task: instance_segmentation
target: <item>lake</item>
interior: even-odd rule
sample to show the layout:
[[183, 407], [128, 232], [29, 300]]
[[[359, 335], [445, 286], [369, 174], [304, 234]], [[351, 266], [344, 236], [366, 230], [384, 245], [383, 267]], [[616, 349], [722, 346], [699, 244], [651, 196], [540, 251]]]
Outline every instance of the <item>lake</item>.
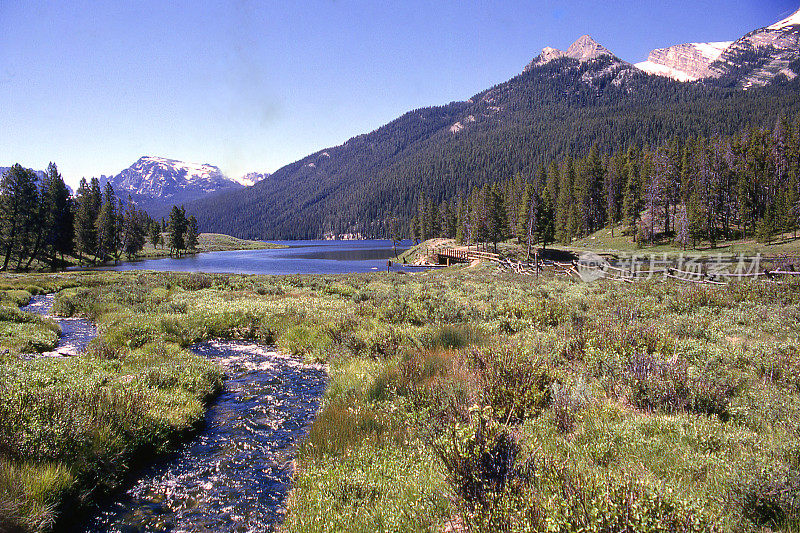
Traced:
[[[318, 240], [314, 241], [269, 241], [289, 246], [281, 249], [247, 250], [202, 253], [178, 258], [167, 258], [125, 262], [110, 266], [98, 267], [97, 270], [141, 270], [253, 274], [325, 274], [358, 273], [387, 270], [387, 260], [395, 258], [391, 240], [332, 241]], [[393, 264], [392, 271], [411, 271], [420, 269]], [[397, 248], [398, 254], [412, 246], [410, 241], [403, 241]]]

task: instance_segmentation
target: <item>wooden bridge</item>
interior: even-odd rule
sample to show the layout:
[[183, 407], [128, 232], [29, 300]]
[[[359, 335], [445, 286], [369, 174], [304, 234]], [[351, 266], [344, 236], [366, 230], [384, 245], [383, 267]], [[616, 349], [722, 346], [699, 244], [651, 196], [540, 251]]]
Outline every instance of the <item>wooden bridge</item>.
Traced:
[[487, 252], [449, 248], [445, 248], [434, 251], [438, 265], [439, 264], [448, 266], [454, 263], [466, 263], [475, 260], [501, 261], [499, 254]]

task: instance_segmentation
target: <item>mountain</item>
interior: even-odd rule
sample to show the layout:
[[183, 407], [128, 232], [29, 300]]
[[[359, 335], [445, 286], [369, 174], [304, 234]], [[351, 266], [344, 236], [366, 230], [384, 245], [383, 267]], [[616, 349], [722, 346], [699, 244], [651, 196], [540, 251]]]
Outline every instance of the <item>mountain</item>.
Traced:
[[154, 217], [164, 216], [172, 205], [183, 204], [210, 195], [224, 191], [229, 191], [244, 188], [241, 184], [227, 178], [216, 165], [189, 163], [161, 157], [143, 156], [129, 167], [113, 177], [100, 181], [109, 181], [120, 198], [124, 198], [130, 195], [136, 204]]
[[[227, 192], [187, 204], [187, 210], [198, 218], [200, 229], [250, 238], [318, 238], [327, 232], [387, 236], [390, 218], [409, 220], [422, 196], [435, 204], [479, 185], [515, 175], [534, 176], [538, 168], [598, 144], [603, 152], [635, 145], [659, 144], [677, 137], [729, 135], [749, 126], [772, 126], [779, 115], [800, 113], [800, 80], [784, 80], [743, 91], [721, 76], [712, 82], [682, 83], [663, 76], [653, 76], [622, 60], [588, 36], [581, 37], [564, 52], [547, 47], [516, 76], [463, 101], [414, 110], [369, 133], [353, 137], [342, 145], [326, 148], [277, 170], [270, 178], [244, 190]], [[692, 47], [701, 55], [703, 46]]]
[[577, 40], [570, 46], [566, 52], [554, 48], [548, 47], [544, 48], [539, 56], [532, 61], [522, 72], [526, 72], [535, 67], [560, 58], [569, 58], [584, 62], [589, 60], [598, 58], [605, 55], [615, 57], [610, 51], [598, 43], [588, 35], [584, 35]]
[[710, 77], [719, 79], [728, 84], [746, 88], [754, 86], [762, 86], [781, 76], [789, 80], [796, 78], [800, 72], [800, 9], [787, 18], [773, 25], [749, 33], [731, 44], [709, 68]]
[[770, 26], [753, 31], [735, 41], [727, 42], [695, 43], [682, 44], [652, 51], [647, 61], [635, 64], [643, 71], [672, 78], [681, 81], [692, 81], [704, 79], [708, 82], [743, 88], [765, 85], [782, 76], [791, 81], [800, 74], [800, 9], [788, 17]]
[[262, 181], [271, 175], [268, 173], [250, 172], [237, 179], [233, 180], [246, 187], [251, 186], [258, 182]]

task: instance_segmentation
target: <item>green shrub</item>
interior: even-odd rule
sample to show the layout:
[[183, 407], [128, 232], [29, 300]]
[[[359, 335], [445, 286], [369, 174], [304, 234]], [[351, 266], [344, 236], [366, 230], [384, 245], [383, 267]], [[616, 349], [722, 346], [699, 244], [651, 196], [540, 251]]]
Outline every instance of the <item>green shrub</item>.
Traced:
[[520, 449], [519, 443], [511, 432], [495, 423], [490, 409], [477, 407], [472, 410], [471, 422], [467, 425], [454, 424], [440, 438], [430, 439], [430, 445], [444, 466], [447, 473], [447, 479], [456, 494], [472, 508], [489, 506], [493, 504], [515, 474], [516, 462]]
[[381, 371], [367, 391], [366, 395], [366, 399], [371, 402], [380, 402], [388, 400], [393, 397], [396, 392], [400, 377], [397, 367], [391, 365]]
[[192, 273], [187, 276], [178, 278], [177, 285], [185, 290], [194, 291], [211, 288], [214, 283], [212, 276], [204, 273]]
[[476, 345], [480, 344], [484, 341], [484, 337], [478, 329], [470, 325], [444, 325], [435, 330], [430, 340], [430, 346], [435, 349], [459, 349], [471, 345]]
[[310, 427], [308, 437], [302, 446], [302, 454], [317, 457], [328, 455], [340, 455], [357, 445], [384, 445], [388, 443], [403, 443], [407, 438], [405, 427], [392, 419], [391, 415], [377, 408], [362, 405], [354, 408], [345, 398], [327, 402]]
[[84, 352], [84, 355], [90, 357], [113, 360], [118, 359], [125, 353], [123, 349], [118, 346], [117, 347], [113, 347], [108, 344], [101, 338], [97, 337], [89, 342]]
[[79, 288], [62, 289], [56, 296], [54, 302], [52, 311], [54, 315], [64, 317], [70, 317], [79, 315], [96, 320], [100, 315], [102, 311], [100, 293], [100, 288], [96, 287], [90, 288]]
[[666, 360], [655, 354], [640, 353], [631, 358], [623, 374], [623, 379], [628, 387], [628, 400], [639, 409], [672, 413], [683, 410], [695, 413], [719, 416], [723, 421], [730, 417], [729, 406], [737, 386], [724, 377], [710, 377], [688, 364], [684, 359], [676, 357]]
[[294, 355], [307, 356], [317, 352], [331, 345], [331, 338], [323, 331], [312, 325], [299, 324], [290, 327], [279, 337], [278, 344], [281, 350]]
[[531, 416], [536, 416], [549, 405], [551, 397], [551, 386], [554, 381], [553, 369], [545, 358], [532, 354], [517, 353], [513, 348], [504, 347], [499, 349], [485, 350], [472, 350], [469, 354], [469, 364], [478, 377], [479, 387], [476, 392], [481, 399], [481, 403], [491, 406], [499, 419], [514, 423], [518, 423]]

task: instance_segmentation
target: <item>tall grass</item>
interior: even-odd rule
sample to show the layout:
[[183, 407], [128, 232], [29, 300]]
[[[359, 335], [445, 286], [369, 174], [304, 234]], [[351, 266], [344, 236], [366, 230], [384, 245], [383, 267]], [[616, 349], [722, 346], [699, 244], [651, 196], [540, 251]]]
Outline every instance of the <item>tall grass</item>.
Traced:
[[7, 305], [0, 309], [0, 340], [5, 326], [14, 340], [25, 339], [53, 329], [15, 310], [25, 295], [14, 291], [61, 290], [55, 303], [59, 314], [92, 317], [102, 332], [83, 357], [55, 363], [21, 363], [10, 350], [0, 368], [0, 449], [5, 479], [41, 479], [44, 485], [3, 495], [0, 510], [5, 528], [48, 529], [69, 495], [101, 479], [114, 481], [140, 449], [163, 450], [202, 416], [204, 400], [221, 384], [219, 370], [185, 351], [189, 344], [207, 338], [246, 338], [276, 344], [281, 350], [328, 364], [330, 381], [318, 415], [297, 454], [297, 469], [285, 529], [295, 531], [413, 531], [463, 527], [473, 531], [743, 531], [798, 528], [800, 404], [799, 285], [734, 284], [729, 287], [701, 287], [655, 282], [624, 286], [607, 282], [584, 285], [543, 277], [538, 282], [477, 267], [404, 276], [396, 274], [279, 277], [214, 274], [118, 273], [4, 277]]

